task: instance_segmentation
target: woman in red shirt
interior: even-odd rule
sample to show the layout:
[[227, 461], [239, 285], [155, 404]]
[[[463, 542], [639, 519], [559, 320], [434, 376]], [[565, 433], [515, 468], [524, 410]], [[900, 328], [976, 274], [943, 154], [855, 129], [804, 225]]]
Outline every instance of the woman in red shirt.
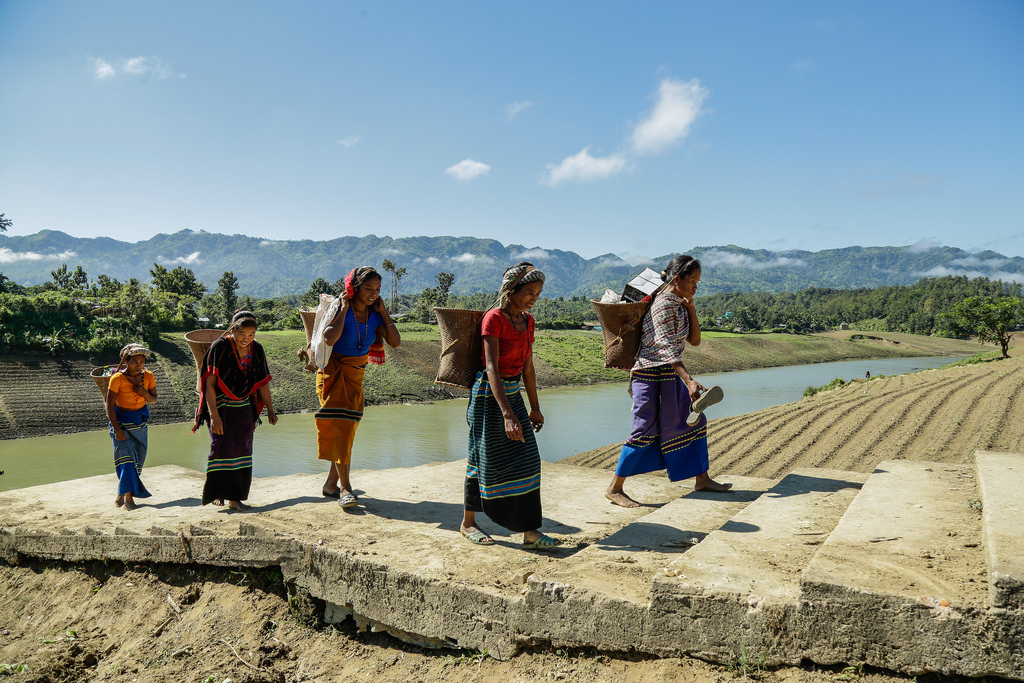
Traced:
[[[500, 307], [486, 312], [482, 322], [484, 370], [478, 373], [471, 394], [466, 418], [470, 427], [464, 513], [460, 533], [476, 545], [493, 545], [493, 539], [476, 525], [475, 513], [483, 510], [493, 522], [524, 535], [522, 547], [526, 549], [552, 549], [562, 541], [541, 533], [540, 458], [534, 433], [542, 428], [545, 420], [539, 408], [532, 352], [534, 321], [529, 312], [543, 290], [544, 274], [530, 263], [522, 262], [505, 271], [499, 295]], [[528, 412], [520, 391], [524, 385], [531, 407]]]

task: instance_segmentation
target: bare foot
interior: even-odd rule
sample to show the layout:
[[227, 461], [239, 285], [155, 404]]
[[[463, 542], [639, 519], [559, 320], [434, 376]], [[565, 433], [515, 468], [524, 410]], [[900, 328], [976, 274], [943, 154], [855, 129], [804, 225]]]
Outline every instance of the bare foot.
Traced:
[[133, 502], [135, 501], [129, 500], [124, 500], [124, 507], [126, 511], [131, 511], [137, 509], [138, 505]]
[[228, 502], [228, 508], [233, 510], [240, 511], [248, 511], [252, 507], [239, 501], [232, 500]]
[[214, 499], [211, 503], [212, 505], [220, 507], [224, 505], [224, 503], [223, 499], [219, 498], [218, 499]]
[[642, 506], [622, 491], [607, 491], [604, 496], [614, 504], [626, 508], [634, 508]]
[[700, 491], [705, 490], [715, 492], [728, 492], [732, 487], [732, 483], [719, 483], [707, 477], [706, 481], [695, 484], [694, 491]]
[[121, 507], [124, 503], [124, 496], [119, 494], [115, 499], [114, 503], [116, 507]]

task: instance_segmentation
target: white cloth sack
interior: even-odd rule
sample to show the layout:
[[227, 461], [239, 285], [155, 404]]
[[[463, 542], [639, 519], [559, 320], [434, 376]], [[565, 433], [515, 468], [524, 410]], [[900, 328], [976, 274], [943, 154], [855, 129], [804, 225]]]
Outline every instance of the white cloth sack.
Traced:
[[319, 301], [315, 316], [310, 346], [315, 364], [321, 370], [327, 366], [334, 346], [326, 344], [324, 340], [324, 333], [339, 310], [341, 303], [341, 299], [330, 294], [323, 293], [319, 294]]

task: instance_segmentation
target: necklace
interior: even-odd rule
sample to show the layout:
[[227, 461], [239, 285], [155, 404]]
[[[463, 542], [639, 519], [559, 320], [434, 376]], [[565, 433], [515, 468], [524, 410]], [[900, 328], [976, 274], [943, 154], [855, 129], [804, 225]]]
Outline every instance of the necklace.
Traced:
[[356, 311], [352, 311], [354, 321], [356, 325], [356, 332], [358, 348], [361, 352], [368, 330], [369, 313], [367, 310], [366, 322], [362, 324], [362, 328], [360, 328], [360, 323], [356, 315]]

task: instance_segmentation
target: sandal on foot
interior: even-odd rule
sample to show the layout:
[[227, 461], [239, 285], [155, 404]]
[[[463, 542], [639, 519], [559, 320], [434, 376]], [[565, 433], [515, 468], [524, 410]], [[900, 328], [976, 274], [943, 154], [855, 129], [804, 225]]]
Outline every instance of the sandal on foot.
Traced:
[[340, 487], [332, 493], [327, 492], [327, 491], [322, 489], [322, 495], [325, 497], [337, 499], [341, 497], [341, 491]]
[[522, 545], [522, 549], [536, 549], [543, 550], [552, 549], [562, 545], [563, 541], [543, 534], [541, 534], [538, 538], [530, 542], [524, 541]]
[[461, 535], [474, 544], [487, 546], [494, 545], [494, 541], [488, 534], [477, 528], [475, 531], [470, 532], [462, 531]]
[[340, 496], [338, 503], [341, 508], [350, 508], [358, 505], [358, 501], [355, 495], [351, 493], [346, 493]]
[[700, 418], [700, 416], [707, 408], [720, 402], [724, 397], [724, 392], [720, 386], [714, 385], [706, 391], [691, 404], [691, 412], [686, 421], [689, 426], [695, 426]]

